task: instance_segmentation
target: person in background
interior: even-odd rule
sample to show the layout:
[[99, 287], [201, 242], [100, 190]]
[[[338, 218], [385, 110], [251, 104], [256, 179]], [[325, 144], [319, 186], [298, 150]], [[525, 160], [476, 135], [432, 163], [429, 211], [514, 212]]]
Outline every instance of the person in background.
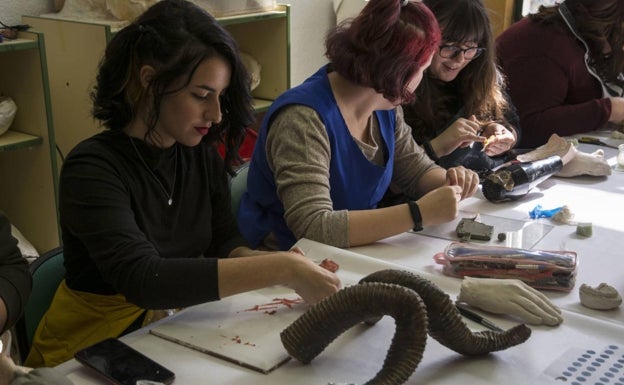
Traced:
[[508, 79], [510, 95], [517, 108], [523, 133], [519, 146], [533, 148], [545, 144], [553, 133], [563, 136], [603, 129], [621, 128], [624, 121], [624, 51], [624, 2], [620, 0], [568, 0], [551, 7], [541, 6], [536, 14], [531, 14], [508, 28], [496, 40], [497, 52], [501, 66]]
[[481, 0], [424, 0], [424, 4], [434, 13], [442, 31], [442, 41], [433, 56], [432, 64], [427, 70], [420, 85], [416, 90], [416, 99], [411, 103], [403, 105], [406, 123], [411, 126], [414, 138], [439, 165], [446, 168], [460, 165], [478, 171], [491, 169], [509, 160], [506, 153], [515, 146], [520, 132], [518, 117], [514, 107], [506, 93], [503, 76], [497, 68], [492, 30], [487, 10]]
[[[440, 43], [440, 31], [434, 16], [422, 3], [405, 0], [371, 0], [355, 18], [337, 26], [326, 37], [326, 52], [329, 62], [302, 84], [285, 92], [273, 103], [262, 124], [250, 165], [247, 183], [248, 188], [242, 199], [238, 217], [242, 232], [253, 247], [263, 246], [287, 251], [299, 238], [306, 238], [338, 247], [348, 247], [366, 244], [416, 228], [450, 221], [457, 216], [459, 201], [474, 194], [478, 185], [478, 176], [472, 171], [459, 166], [446, 170], [434, 164], [418, 146], [411, 136], [411, 129], [405, 123], [400, 105], [414, 99], [414, 92]], [[391, 181], [417, 199], [394, 207], [376, 208]]]
[[[7, 332], [15, 324], [22, 313], [32, 290], [32, 277], [30, 273], [27, 260], [23, 258], [18, 247], [18, 241], [11, 234], [11, 225], [6, 215], [0, 211], [0, 335]], [[37, 385], [67, 385], [71, 383], [67, 378], [61, 375], [55, 370], [51, 368], [41, 368], [29, 371], [25, 368], [18, 367], [7, 353], [9, 348], [0, 346], [0, 385], [20, 385], [24, 384]]]
[[[59, 206], [65, 261], [66, 275], [38, 329], [26, 365], [34, 367], [56, 365], [71, 358], [77, 350], [110, 337], [119, 337], [157, 318], [156, 312], [190, 306], [273, 285], [287, 285], [309, 303], [315, 303], [341, 288], [337, 276], [308, 259], [298, 250], [270, 253], [251, 250], [240, 234], [231, 208], [227, 174], [235, 157], [245, 129], [254, 119], [247, 74], [241, 61], [236, 43], [226, 30], [209, 14], [194, 4], [184, 0], [162, 0], [155, 4], [129, 25], [116, 33], [108, 45], [100, 65], [93, 94], [93, 114], [107, 129], [77, 145], [66, 158], [61, 172]], [[225, 164], [215, 147], [222, 139], [226, 145]]]

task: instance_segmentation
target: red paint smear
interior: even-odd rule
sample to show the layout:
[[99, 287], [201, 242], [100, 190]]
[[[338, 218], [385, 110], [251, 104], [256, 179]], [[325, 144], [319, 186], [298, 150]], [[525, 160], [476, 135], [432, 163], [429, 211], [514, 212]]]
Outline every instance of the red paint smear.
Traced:
[[264, 304], [252, 306], [254, 307], [247, 309], [243, 311], [263, 311], [268, 314], [275, 314], [276, 310], [281, 306], [285, 306], [291, 309], [295, 305], [303, 302], [302, 298], [293, 299], [283, 298], [273, 298], [272, 302]]

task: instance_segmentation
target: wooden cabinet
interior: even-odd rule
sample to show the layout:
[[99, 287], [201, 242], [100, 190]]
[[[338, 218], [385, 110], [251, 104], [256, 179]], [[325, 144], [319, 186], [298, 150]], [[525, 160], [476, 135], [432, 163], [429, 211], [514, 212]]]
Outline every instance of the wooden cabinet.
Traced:
[[[89, 94], [94, 84], [98, 65], [108, 41], [122, 25], [61, 19], [49, 16], [23, 16], [23, 22], [42, 32], [46, 39], [46, 48], [56, 140], [61, 152], [66, 155], [78, 142], [100, 131], [98, 124], [90, 115], [91, 103]], [[261, 64], [261, 82], [253, 92], [255, 109], [259, 112], [266, 111], [275, 98], [290, 87], [290, 6], [280, 4], [275, 10], [271, 11], [238, 15], [218, 18], [219, 22], [234, 36], [242, 52], [247, 52]]]
[[488, 8], [494, 36], [496, 37], [512, 24], [514, 19], [515, 5], [515, 0], [484, 0], [484, 5]]
[[277, 9], [273, 11], [218, 18], [220, 22], [235, 38], [242, 52], [248, 53], [260, 63], [261, 67], [260, 85], [252, 92], [254, 98], [254, 106], [258, 112], [266, 111], [274, 99], [290, 87], [290, 7], [286, 5], [279, 5]]
[[8, 132], [0, 136], [0, 210], [4, 211], [12, 222], [35, 247], [40, 254], [58, 246], [60, 242], [56, 205], [57, 195], [56, 183], [57, 175], [53, 121], [51, 113], [43, 35], [39, 33], [29, 32], [21, 32], [17, 40], [6, 40], [0, 44], [0, 93], [12, 97], [18, 108], [13, 124]]

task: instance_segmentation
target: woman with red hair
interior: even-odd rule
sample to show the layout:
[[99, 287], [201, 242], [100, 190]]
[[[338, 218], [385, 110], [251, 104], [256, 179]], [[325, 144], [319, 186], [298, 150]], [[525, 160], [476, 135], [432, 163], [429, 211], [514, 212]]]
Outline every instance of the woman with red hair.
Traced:
[[[478, 175], [460, 166], [446, 170], [435, 165], [412, 139], [410, 127], [405, 124], [400, 105], [413, 100], [415, 91], [440, 42], [440, 30], [433, 14], [420, 2], [404, 0], [370, 0], [357, 17], [345, 21], [329, 32], [326, 41], [326, 54], [330, 62], [301, 84], [280, 96], [265, 116], [249, 169], [248, 190], [242, 199], [238, 218], [242, 233], [252, 245], [286, 250], [303, 237], [339, 247], [363, 245], [416, 228], [450, 221], [457, 216], [459, 201], [473, 194], [478, 186]], [[383, 208], [376, 207], [391, 182], [418, 199], [404, 204]]]

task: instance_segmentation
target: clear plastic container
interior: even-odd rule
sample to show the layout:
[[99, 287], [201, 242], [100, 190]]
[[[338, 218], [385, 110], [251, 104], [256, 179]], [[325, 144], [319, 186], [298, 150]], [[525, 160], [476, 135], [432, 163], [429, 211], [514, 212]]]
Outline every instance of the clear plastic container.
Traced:
[[274, 10], [276, 7], [276, 0], [194, 0], [194, 2], [211, 13], [215, 17], [220, 17], [236, 15], [248, 13], [254, 13]]
[[461, 278], [466, 277], [509, 279], [518, 279], [535, 288], [565, 291], [570, 291], [574, 287], [577, 268], [577, 253], [570, 251], [550, 251], [526, 249], [453, 242], [447, 246], [444, 252], [435, 254], [434, 259], [437, 263], [443, 265], [443, 273], [449, 276]]

